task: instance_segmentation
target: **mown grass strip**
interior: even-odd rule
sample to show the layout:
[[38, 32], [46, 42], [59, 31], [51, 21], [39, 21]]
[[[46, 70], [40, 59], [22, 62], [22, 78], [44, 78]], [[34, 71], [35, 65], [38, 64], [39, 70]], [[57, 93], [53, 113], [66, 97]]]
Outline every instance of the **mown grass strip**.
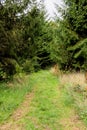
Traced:
[[[31, 108], [25, 117], [20, 120], [21, 123], [24, 124], [24, 129], [27, 130], [65, 130], [81, 129], [85, 130], [84, 124], [79, 121], [79, 119], [76, 119], [79, 116], [74, 114], [76, 114], [74, 101], [72, 96], [68, 94], [67, 88], [66, 89], [65, 84], [63, 88], [61, 88], [61, 84], [58, 77], [53, 76], [49, 71], [41, 71], [37, 73], [33, 75], [32, 74], [36, 89], [35, 94], [30, 106]], [[74, 118], [75, 118], [77, 123], [75, 124]], [[70, 86], [66, 86], [68, 87]]]
[[[64, 118], [69, 117], [70, 112], [70, 108], [73, 106], [69, 104], [68, 103], [70, 103], [72, 99], [70, 99], [67, 95], [65, 91], [61, 91], [63, 92], [63, 94], [60, 92], [59, 87], [59, 82], [58, 78], [54, 76], [48, 71], [40, 71], [40, 72], [32, 76], [35, 82], [36, 86], [35, 96], [31, 104], [31, 110], [22, 121], [22, 123], [25, 123], [25, 129], [28, 130], [42, 130], [46, 129], [53, 130], [64, 130], [62, 124], [60, 122], [61, 118]], [[68, 104], [68, 106], [66, 105]]]

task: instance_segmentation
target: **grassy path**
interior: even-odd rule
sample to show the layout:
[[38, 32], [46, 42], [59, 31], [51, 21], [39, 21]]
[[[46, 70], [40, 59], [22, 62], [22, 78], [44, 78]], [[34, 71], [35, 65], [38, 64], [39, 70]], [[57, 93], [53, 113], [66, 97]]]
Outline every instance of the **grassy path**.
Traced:
[[48, 71], [39, 71], [41, 72], [32, 75], [32, 78], [34, 82], [33, 85], [34, 85], [34, 89], [32, 93], [26, 96], [25, 100], [21, 105], [13, 114], [10, 120], [5, 124], [1, 126], [0, 125], [0, 130], [39, 130], [87, 130], [87, 129], [84, 125], [79, 119], [73, 107], [73, 102], [72, 98], [67, 95], [67, 93], [65, 89], [60, 89], [60, 84], [57, 78], [54, 76]]

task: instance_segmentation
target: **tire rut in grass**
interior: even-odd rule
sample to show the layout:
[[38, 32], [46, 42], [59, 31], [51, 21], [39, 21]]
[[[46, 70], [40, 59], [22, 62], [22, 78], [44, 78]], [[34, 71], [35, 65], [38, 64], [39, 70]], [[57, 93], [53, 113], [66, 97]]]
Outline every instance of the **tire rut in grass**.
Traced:
[[[87, 129], [79, 118], [75, 111], [73, 107], [68, 108], [68, 105], [64, 106], [64, 95], [63, 91], [59, 88], [60, 84], [58, 83], [58, 79], [50, 74], [48, 71], [44, 71], [34, 77], [34, 82], [36, 82], [36, 86], [38, 86], [33, 88], [35, 88], [34, 91], [27, 95], [24, 101], [21, 105], [14, 113], [8, 122], [0, 127], [0, 130], [87, 130]], [[23, 118], [22, 122], [19, 121]], [[69, 113], [68, 111], [67, 109], [69, 109]], [[65, 112], [65, 117], [64, 115]]]
[[8, 121], [9, 122], [7, 122], [0, 126], [0, 130], [25, 130], [23, 128], [23, 124], [20, 123], [20, 121], [25, 115], [26, 117], [27, 111], [28, 113], [30, 109], [30, 105], [32, 100], [34, 96], [34, 91], [35, 91], [34, 89], [31, 93], [27, 94], [23, 102], [17, 109], [17, 110], [14, 111], [14, 112]]

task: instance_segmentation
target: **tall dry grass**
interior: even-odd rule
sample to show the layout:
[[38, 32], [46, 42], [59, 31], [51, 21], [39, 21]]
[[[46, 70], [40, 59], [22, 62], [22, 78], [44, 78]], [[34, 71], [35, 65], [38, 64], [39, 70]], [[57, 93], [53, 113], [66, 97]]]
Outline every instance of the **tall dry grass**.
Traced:
[[50, 72], [54, 75], [58, 77], [61, 76], [61, 72], [58, 65], [56, 64], [51, 68]]
[[61, 83], [64, 84], [68, 83], [74, 85], [74, 86], [78, 84], [81, 86], [86, 86], [87, 85], [85, 81], [86, 79], [85, 78], [85, 74], [80, 72], [76, 73], [77, 72], [73, 72], [75, 73], [63, 74], [61, 78]]
[[64, 73], [60, 70], [58, 65], [56, 64], [51, 68], [50, 72], [54, 75], [57, 76], [60, 80], [61, 86], [65, 86], [67, 84], [71, 84], [69, 85], [75, 87], [80, 86], [80, 88], [85, 89], [87, 92], [87, 72], [83, 73], [85, 72], [78, 72]]
[[87, 127], [87, 88], [86, 77], [85, 73], [81, 73], [81, 72], [78, 73], [74, 72], [76, 73], [63, 74], [60, 80], [61, 84], [59, 85], [62, 86], [62, 90], [64, 88], [67, 92], [67, 93], [71, 98], [72, 96], [73, 102], [74, 100], [74, 105], [80, 118], [85, 122], [85, 123]]
[[87, 84], [87, 70], [85, 73], [85, 78]]

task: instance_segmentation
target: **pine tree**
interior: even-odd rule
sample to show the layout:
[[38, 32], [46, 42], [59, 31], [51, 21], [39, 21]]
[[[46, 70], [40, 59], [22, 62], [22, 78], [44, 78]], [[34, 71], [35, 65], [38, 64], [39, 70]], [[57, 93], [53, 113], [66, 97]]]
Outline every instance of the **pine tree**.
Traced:
[[[12, 1], [13, 0], [7, 0], [5, 1], [1, 0], [0, 5], [0, 75], [1, 79], [3, 77], [7, 77], [9, 75], [14, 75], [12, 74], [16, 73], [16, 69], [17, 59], [16, 51], [18, 42], [17, 39], [19, 33], [18, 32], [18, 27], [20, 24], [20, 17], [24, 11], [27, 7], [27, 5], [29, 1], [27, 0], [25, 0], [21, 2], [16, 0]], [[17, 15], [20, 14], [20, 16]]]
[[[22, 61], [24, 62], [23, 58], [24, 59], [26, 60], [25, 63], [27, 63], [23, 65], [24, 67], [25, 68], [26, 68], [27, 64], [29, 65], [27, 66], [31, 66], [35, 68], [35, 70], [36, 70], [40, 68], [44, 68], [42, 67], [45, 66], [45, 62], [46, 63], [48, 59], [48, 55], [49, 55], [47, 52], [46, 48], [47, 44], [46, 41], [48, 37], [46, 39], [46, 33], [48, 36], [47, 29], [47, 25], [45, 19], [45, 14], [43, 5], [41, 4], [38, 5], [38, 4], [35, 0], [32, 4], [31, 8], [22, 18], [23, 28], [21, 33], [23, 41], [19, 46], [18, 54], [22, 57]], [[28, 68], [29, 68], [29, 70], [27, 69], [25, 70], [29, 71], [30, 71], [30, 68], [30, 67], [27, 67]]]
[[[65, 68], [70, 69], [77, 69], [75, 70], [86, 69], [87, 67], [87, 34], [86, 36], [87, 32], [87, 4], [86, 0], [72, 0], [70, 1], [68, 0], [63, 1], [65, 2], [66, 8], [60, 10], [62, 15], [62, 20], [61, 18], [58, 22], [59, 25], [57, 29], [59, 33], [57, 33], [57, 40], [58, 48], [57, 50], [59, 59], [58, 61], [65, 70]], [[56, 56], [57, 58], [57, 55]]]

